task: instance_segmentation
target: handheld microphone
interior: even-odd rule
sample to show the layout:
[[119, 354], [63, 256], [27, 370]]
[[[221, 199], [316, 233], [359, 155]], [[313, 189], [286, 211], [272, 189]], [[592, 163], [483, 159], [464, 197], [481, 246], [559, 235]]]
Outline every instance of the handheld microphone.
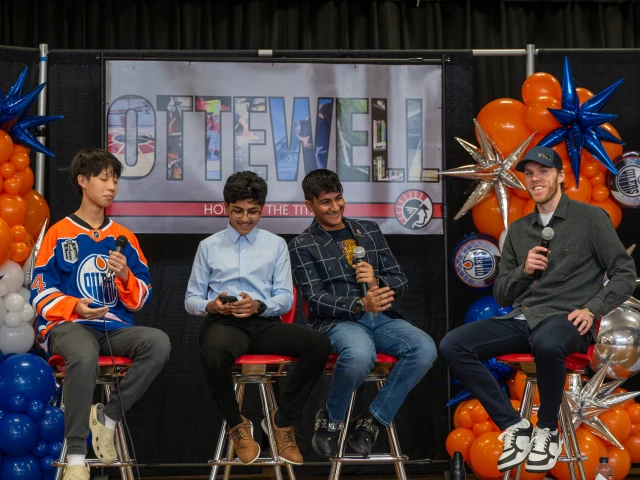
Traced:
[[[122, 235], [116, 239], [116, 246], [114, 251], [120, 253], [122, 253], [124, 249], [127, 245], [128, 244], [128, 240], [126, 236]], [[107, 273], [107, 279], [111, 279], [114, 277], [115, 273], [110, 269]]]
[[[542, 237], [541, 246], [548, 249], [551, 241], [554, 235], [554, 230], [550, 227], [545, 227], [542, 231]], [[536, 270], [533, 275], [535, 280], [539, 279], [542, 273], [542, 270]], [[544, 255], [546, 256], [546, 252]]]
[[[363, 262], [365, 258], [366, 253], [365, 249], [361, 246], [358, 246], [354, 249], [353, 253], [353, 257], [356, 264]], [[367, 292], [367, 284], [365, 283], [360, 283], [362, 295], [363, 297], [366, 296]]]

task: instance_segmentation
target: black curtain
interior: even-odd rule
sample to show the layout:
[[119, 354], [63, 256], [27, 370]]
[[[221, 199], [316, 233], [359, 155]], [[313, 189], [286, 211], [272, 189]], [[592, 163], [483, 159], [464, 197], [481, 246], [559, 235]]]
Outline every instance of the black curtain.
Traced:
[[[154, 49], [197, 50], [285, 49], [298, 50], [321, 49], [478, 49], [523, 48], [530, 42], [540, 48], [640, 48], [640, 2], [628, 0], [537, 1], [407, 0], [197, 0], [35, 0], [27, 2], [16, 0], [0, 0], [0, 44], [34, 48], [40, 43], [48, 43], [51, 49]], [[492, 99], [504, 96], [518, 98], [525, 71], [524, 58], [475, 58], [475, 112]]]

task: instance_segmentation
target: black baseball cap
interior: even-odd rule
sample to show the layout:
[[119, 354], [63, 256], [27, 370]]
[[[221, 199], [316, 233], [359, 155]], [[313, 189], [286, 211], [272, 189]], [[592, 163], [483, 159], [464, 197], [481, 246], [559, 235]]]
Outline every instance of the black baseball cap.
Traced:
[[561, 171], [563, 168], [562, 160], [557, 152], [549, 147], [535, 146], [527, 152], [523, 158], [518, 163], [515, 168], [518, 172], [524, 172], [524, 167], [527, 162], [532, 161], [548, 167], [554, 167]]

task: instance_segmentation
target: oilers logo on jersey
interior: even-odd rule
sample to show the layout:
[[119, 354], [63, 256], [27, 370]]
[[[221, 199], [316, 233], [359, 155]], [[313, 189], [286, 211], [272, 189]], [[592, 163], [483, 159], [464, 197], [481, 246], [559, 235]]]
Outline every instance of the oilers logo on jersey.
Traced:
[[118, 291], [115, 282], [107, 279], [107, 275], [109, 268], [107, 262], [109, 256], [93, 254], [85, 258], [80, 265], [77, 271], [76, 281], [82, 295], [86, 298], [92, 299], [96, 302], [105, 306], [112, 307], [116, 305], [118, 298]]

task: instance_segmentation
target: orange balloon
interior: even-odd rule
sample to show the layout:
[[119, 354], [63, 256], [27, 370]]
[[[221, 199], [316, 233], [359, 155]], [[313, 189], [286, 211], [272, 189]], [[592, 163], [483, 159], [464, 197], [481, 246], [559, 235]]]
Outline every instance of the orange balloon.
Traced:
[[[576, 432], [576, 434], [581, 453], [589, 458], [583, 462], [584, 469], [588, 480], [593, 480], [595, 476], [595, 470], [599, 463], [599, 448], [593, 439], [594, 435], [580, 427]], [[567, 463], [558, 462], [551, 472], [555, 479], [560, 480], [570, 480], [570, 475]], [[563, 445], [563, 455], [566, 450]]]
[[28, 154], [23, 152], [14, 152], [10, 158], [10, 162], [14, 165], [17, 171], [22, 171], [30, 165], [30, 158]]
[[634, 401], [633, 402], [633, 403], [627, 406], [627, 413], [629, 414], [631, 423], [636, 424], [640, 423], [640, 404], [639, 404]]
[[[540, 480], [545, 479], [546, 473], [530, 473], [526, 471], [523, 464], [521, 472], [520, 480]], [[515, 479], [517, 470], [515, 468], [509, 471], [509, 478]]]
[[489, 415], [481, 404], [478, 404], [471, 409], [470, 415], [472, 419], [475, 423], [485, 422], [489, 419]]
[[609, 198], [609, 189], [604, 185], [592, 185], [591, 200], [597, 202], [603, 202]]
[[556, 151], [563, 161], [563, 166], [565, 162], [570, 165], [570, 160], [566, 145], [565, 141], [551, 147], [554, 151]]
[[607, 173], [601, 172], [596, 175], [590, 178], [589, 180], [592, 185], [592, 187], [595, 185], [606, 185], [606, 174]]
[[30, 150], [22, 145], [14, 144], [13, 148], [13, 152], [16, 153], [16, 152], [20, 152], [28, 154], [30, 153]]
[[631, 426], [630, 433], [630, 437], [639, 435], [640, 433], [640, 423], [632, 423]]
[[631, 457], [629, 452], [614, 446], [609, 446], [607, 450], [609, 461], [614, 473], [614, 480], [621, 480], [626, 479], [631, 467]]
[[591, 434], [595, 443], [596, 443], [598, 450], [598, 455], [599, 457], [606, 456], [607, 454], [607, 445], [605, 442], [605, 440], [594, 434], [585, 429], [585, 431]]
[[629, 436], [622, 444], [627, 451], [629, 452], [631, 461], [632, 463], [636, 463], [640, 462], [640, 436]]
[[0, 175], [5, 179], [7, 179], [14, 176], [16, 169], [14, 165], [9, 162], [5, 162], [0, 165]]
[[29, 166], [25, 170], [16, 172], [14, 176], [21, 180], [22, 184], [21, 189], [18, 195], [25, 196], [28, 191], [33, 187], [34, 181], [34, 175], [32, 170]]
[[618, 227], [622, 219], [622, 210], [610, 197], [603, 202], [597, 202], [591, 201], [590, 203], [595, 206], [602, 208], [608, 213], [614, 226], [614, 229]]
[[[606, 167], [600, 162], [596, 160], [590, 155], [588, 157], [586, 154], [581, 156], [581, 160], [580, 173], [590, 178], [593, 177], [599, 173], [603, 173], [607, 171]], [[583, 153], [587, 151], [584, 149]]]
[[27, 203], [23, 198], [17, 195], [11, 195], [3, 192], [0, 196], [0, 218], [4, 219], [10, 227], [17, 224], [23, 224], [27, 216]]
[[576, 187], [576, 182], [573, 173], [570, 171], [565, 173], [565, 181], [564, 179], [565, 192], [571, 199], [585, 203], [589, 203], [591, 200], [591, 191], [592, 189], [591, 184], [585, 176], [580, 175], [579, 180], [579, 187]]
[[536, 131], [541, 135], [545, 135], [557, 128], [562, 126], [555, 118], [548, 109], [561, 109], [561, 102], [551, 97], [542, 96], [534, 99], [526, 104], [525, 115], [525, 123], [531, 131]]
[[470, 462], [474, 473], [487, 477], [499, 477], [500, 473], [497, 468], [497, 463], [499, 458], [502, 453], [502, 441], [498, 439], [499, 434], [496, 432], [489, 432], [483, 434], [477, 438], [473, 443], [470, 450]]
[[[523, 372], [517, 372], [514, 377], [515, 383], [515, 389], [518, 399], [521, 401], [524, 393], [526, 376]], [[538, 390], [537, 385], [534, 396], [534, 404], [539, 405], [540, 403], [540, 399]]]
[[471, 417], [470, 413], [470, 409], [465, 409], [460, 412], [460, 413], [458, 417], [460, 426], [464, 428], [472, 429], [474, 424], [475, 423]]
[[0, 163], [8, 161], [13, 151], [14, 145], [9, 135], [5, 132], [0, 130]]
[[487, 420], [482, 422], [476, 423], [473, 426], [473, 433], [477, 436], [479, 436], [485, 433], [494, 431], [493, 426], [491, 421]]
[[523, 210], [523, 216], [529, 215], [530, 214], [534, 212], [535, 206], [535, 202], [531, 199], [525, 203]]
[[519, 412], [520, 410], [521, 405], [521, 401], [516, 399], [510, 399], [510, 402], [515, 410]]
[[11, 254], [10, 259], [20, 264], [27, 260], [32, 249], [24, 242], [14, 242], [12, 246]]
[[23, 224], [32, 238], [37, 239], [44, 224], [45, 220], [49, 221], [50, 215], [50, 211], [47, 202], [39, 193], [34, 190], [30, 190], [22, 197], [25, 199], [27, 206], [27, 217]]
[[11, 254], [13, 242], [12, 233], [8, 224], [0, 217], [0, 266], [7, 260], [8, 260]]
[[466, 408], [466, 405], [470, 402], [468, 401], [469, 400], [461, 402], [457, 407], [454, 413], [453, 423], [454, 421], [454, 426], [456, 429], [462, 427], [459, 423], [459, 414], [462, 410]]
[[[522, 190], [518, 188], [511, 188], [510, 190], [512, 194], [514, 194], [518, 197], [526, 201], [530, 199], [530, 196], [527, 190]], [[525, 184], [525, 179], [524, 174], [525, 173], [514, 170], [512, 170], [512, 174], [513, 172], [519, 179], [524, 186]]]
[[[499, 239], [500, 235], [504, 229], [504, 226], [496, 195], [492, 193], [485, 199], [472, 209], [472, 215], [475, 226], [480, 232], [485, 233]], [[513, 195], [509, 195], [509, 202], [508, 223], [509, 225], [514, 221], [521, 217], [525, 200]]]
[[3, 188], [4, 192], [9, 194], [14, 195], [18, 195], [21, 189], [22, 183], [20, 179], [14, 176], [4, 180]]
[[517, 100], [506, 98], [501, 98], [488, 103], [478, 114], [477, 120], [489, 137], [493, 139], [496, 145], [505, 157], [510, 153], [533, 133], [525, 124], [524, 119], [525, 105]]
[[611, 409], [599, 415], [599, 419], [606, 425], [617, 440], [621, 442], [625, 440], [630, 434], [630, 424], [631, 422], [629, 414], [624, 410], [611, 410]]
[[528, 105], [535, 99], [543, 96], [550, 97], [560, 102], [562, 99], [562, 91], [560, 82], [553, 76], [544, 72], [537, 72], [527, 77], [523, 84], [521, 92], [523, 102]]
[[456, 428], [447, 436], [446, 443], [446, 449], [450, 457], [456, 451], [460, 451], [465, 461], [469, 462], [471, 446], [477, 437], [472, 430], [465, 428]]
[[575, 89], [578, 96], [580, 105], [584, 103], [587, 100], [593, 97], [594, 95], [591, 91], [585, 88], [579, 87]]
[[12, 234], [12, 238], [14, 242], [24, 242], [29, 236], [29, 235], [26, 229], [23, 225], [15, 225], [11, 227], [10, 228]]

